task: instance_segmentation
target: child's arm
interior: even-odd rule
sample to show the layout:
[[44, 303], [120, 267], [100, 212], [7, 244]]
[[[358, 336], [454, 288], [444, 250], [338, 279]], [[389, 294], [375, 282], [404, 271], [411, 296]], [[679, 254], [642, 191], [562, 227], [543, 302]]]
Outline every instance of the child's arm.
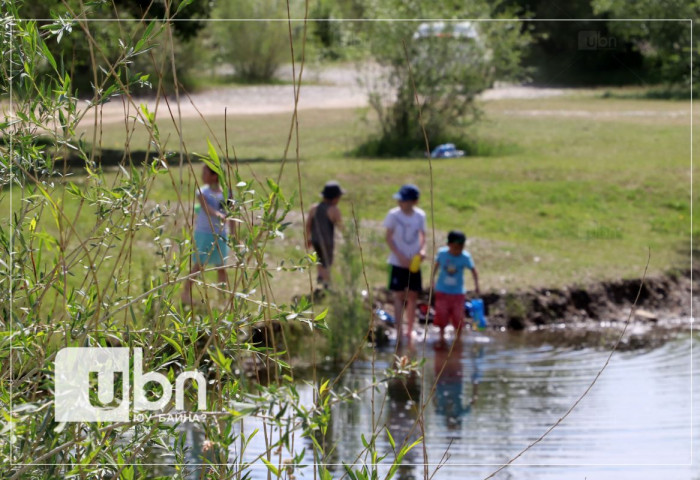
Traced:
[[431, 279], [431, 289], [434, 293], [435, 287], [435, 275], [436, 277], [438, 270], [439, 272], [440, 265], [437, 259], [434, 263], [433, 268]]
[[219, 219], [223, 220], [226, 218], [224, 213], [210, 206], [203, 197], [201, 193], [196, 196], [202, 208], [208, 217], [220, 218]]
[[306, 221], [306, 242], [308, 247], [311, 248], [312, 246], [312, 232], [313, 218], [314, 218], [317, 206], [315, 205], [311, 207], [308, 213]]
[[341, 212], [339, 208], [335, 205], [328, 208], [328, 216], [332, 223], [336, 226], [341, 230], [343, 229]]
[[425, 252], [426, 236], [425, 231], [421, 230], [419, 232], [419, 241], [420, 249], [419, 253], [421, 257], [421, 259], [424, 259], [426, 255]]
[[471, 272], [473, 279], [475, 287], [474, 292], [478, 295], [480, 295], [480, 291], [478, 277], [478, 272], [476, 268], [477, 267], [471, 268]]

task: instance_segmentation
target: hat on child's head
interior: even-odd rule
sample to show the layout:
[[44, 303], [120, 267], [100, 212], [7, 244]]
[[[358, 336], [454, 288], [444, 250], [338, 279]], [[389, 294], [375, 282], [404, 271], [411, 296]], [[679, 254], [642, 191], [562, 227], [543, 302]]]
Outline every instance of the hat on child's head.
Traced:
[[466, 240], [466, 236], [463, 232], [454, 230], [448, 233], [447, 242], [448, 244], [453, 243], [461, 244], [461, 245], [465, 244]]
[[338, 182], [334, 181], [328, 181], [325, 185], [321, 193], [322, 197], [326, 199], [333, 199], [341, 196], [347, 192], [343, 189]]
[[418, 201], [420, 194], [418, 187], [412, 184], [407, 184], [403, 185], [397, 193], [393, 195], [393, 198], [400, 201]]

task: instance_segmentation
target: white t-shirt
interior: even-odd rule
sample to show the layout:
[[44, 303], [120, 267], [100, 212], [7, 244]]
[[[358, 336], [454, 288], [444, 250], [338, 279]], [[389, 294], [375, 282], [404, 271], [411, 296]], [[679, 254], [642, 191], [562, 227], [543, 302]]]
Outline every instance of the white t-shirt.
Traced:
[[[413, 213], [409, 215], [405, 214], [398, 206], [389, 211], [383, 223], [384, 227], [393, 230], [393, 240], [398, 250], [410, 259], [420, 252], [421, 247], [420, 242], [419, 232], [425, 233], [426, 229], [426, 217], [425, 213], [421, 208], [413, 207]], [[397, 266], [401, 266], [401, 263], [392, 250], [388, 259], [388, 263]]]

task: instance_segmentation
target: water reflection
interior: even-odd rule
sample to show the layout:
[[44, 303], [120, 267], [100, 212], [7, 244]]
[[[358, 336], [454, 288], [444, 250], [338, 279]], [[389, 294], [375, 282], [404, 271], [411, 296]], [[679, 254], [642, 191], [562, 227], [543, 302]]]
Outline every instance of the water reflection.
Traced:
[[[452, 345], [437, 345], [434, 355], [435, 393], [434, 401], [435, 405], [435, 412], [439, 415], [444, 416], [446, 428], [452, 432], [450, 436], [459, 436], [459, 431], [462, 426], [462, 417], [470, 413], [478, 398], [478, 389], [482, 376], [483, 360], [485, 347], [483, 343], [470, 342], [467, 346], [461, 340], [455, 340]], [[466, 348], [468, 352], [472, 370], [470, 377], [471, 395], [466, 394], [464, 382], [465, 375], [463, 361], [463, 355]]]
[[[419, 374], [411, 374], [386, 382], [386, 389], [368, 389], [356, 402], [335, 405], [326, 437], [318, 438], [332, 454], [321, 462], [335, 465], [333, 477], [344, 475], [343, 463], [351, 464], [363, 452], [361, 437], [386, 426], [398, 449], [424, 436], [424, 441], [405, 456], [395, 478], [446, 480], [457, 478], [484, 478], [540, 436], [580, 397], [607, 359], [608, 350], [590, 348], [563, 348], [544, 343], [526, 343], [521, 337], [473, 335], [447, 350], [420, 349], [416, 352], [402, 352], [406, 362], [426, 360]], [[694, 341], [687, 334], [655, 350], [616, 353], [598, 382], [568, 418], [539, 444], [494, 478], [525, 480], [557, 480], [563, 478], [590, 478], [609, 480], [672, 478], [676, 480], [700, 480], [691, 458], [700, 458], [700, 428], [691, 408], [700, 394], [700, 362], [691, 355]], [[395, 361], [394, 352], [378, 355], [374, 363], [358, 362], [346, 374], [342, 386], [355, 390], [370, 383]], [[380, 454], [387, 454], [379, 473], [384, 477], [395, 454], [386, 435], [377, 435], [376, 447]], [[204, 440], [193, 432], [187, 440], [191, 448], [188, 458], [200, 464]], [[253, 462], [266, 446], [261, 434], [250, 442], [244, 460]], [[263, 466], [249, 469], [251, 479], [266, 479], [267, 471]], [[302, 402], [311, 403], [312, 389], [299, 385]], [[253, 418], [246, 420], [247, 434], [263, 425]], [[314, 478], [313, 467], [296, 473], [297, 478]], [[231, 458], [238, 458], [239, 452], [231, 452]], [[299, 441], [309, 451], [310, 444]]]

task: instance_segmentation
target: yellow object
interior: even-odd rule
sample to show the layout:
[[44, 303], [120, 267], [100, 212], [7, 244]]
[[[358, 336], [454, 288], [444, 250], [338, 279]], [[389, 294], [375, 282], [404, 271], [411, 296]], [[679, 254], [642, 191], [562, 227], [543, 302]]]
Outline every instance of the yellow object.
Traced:
[[417, 273], [420, 270], [421, 256], [417, 254], [412, 259], [409, 267], [409, 271], [413, 273]]

